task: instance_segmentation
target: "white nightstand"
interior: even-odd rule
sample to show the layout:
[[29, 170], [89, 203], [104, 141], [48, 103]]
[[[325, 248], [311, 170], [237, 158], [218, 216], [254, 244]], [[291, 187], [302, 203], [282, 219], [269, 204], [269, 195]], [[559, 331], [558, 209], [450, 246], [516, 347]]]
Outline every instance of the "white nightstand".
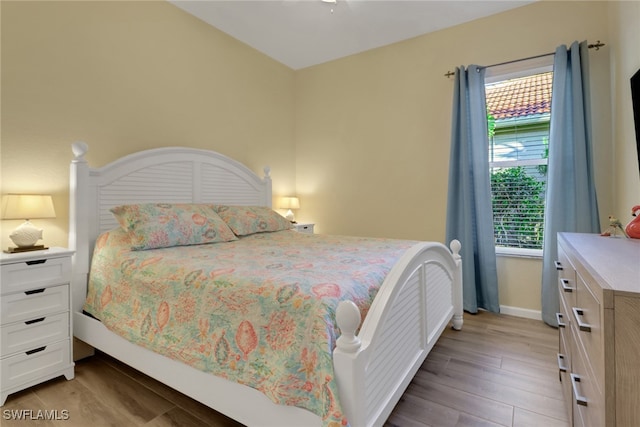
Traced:
[[310, 223], [295, 223], [297, 224], [293, 224], [295, 230], [302, 233], [313, 234], [314, 234], [314, 225], [316, 224]]
[[10, 254], [0, 253], [0, 327], [1, 331], [0, 354], [0, 365], [1, 385], [0, 406], [4, 405], [8, 395], [50, 379], [63, 375], [69, 380], [74, 377], [74, 364], [72, 360], [72, 332], [70, 311], [71, 303], [71, 258], [74, 252], [63, 248], [52, 248], [47, 250]]

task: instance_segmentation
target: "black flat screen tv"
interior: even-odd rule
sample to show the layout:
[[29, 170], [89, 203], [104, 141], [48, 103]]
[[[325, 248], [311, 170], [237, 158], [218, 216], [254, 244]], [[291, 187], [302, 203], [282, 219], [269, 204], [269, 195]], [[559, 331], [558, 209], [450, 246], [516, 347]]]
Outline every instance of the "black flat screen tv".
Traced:
[[635, 124], [636, 146], [637, 150], [638, 162], [639, 174], [640, 172], [640, 69], [630, 78], [631, 86], [632, 100], [634, 119]]

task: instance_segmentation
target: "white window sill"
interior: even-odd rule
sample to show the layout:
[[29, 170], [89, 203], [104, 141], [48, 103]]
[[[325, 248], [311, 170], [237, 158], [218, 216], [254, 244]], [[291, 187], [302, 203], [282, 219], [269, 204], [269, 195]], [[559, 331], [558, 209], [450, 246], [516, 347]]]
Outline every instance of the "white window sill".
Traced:
[[532, 258], [538, 259], [542, 259], [543, 255], [543, 250], [539, 249], [529, 249], [517, 248], [499, 247], [495, 247], [496, 252], [496, 256], [509, 257]]

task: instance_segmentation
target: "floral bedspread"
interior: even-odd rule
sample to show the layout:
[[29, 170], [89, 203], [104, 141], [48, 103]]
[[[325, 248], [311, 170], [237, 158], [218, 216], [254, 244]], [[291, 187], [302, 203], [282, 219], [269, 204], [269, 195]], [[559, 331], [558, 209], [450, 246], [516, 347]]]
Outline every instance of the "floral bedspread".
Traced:
[[118, 228], [100, 236], [95, 246], [85, 311], [99, 319], [112, 331], [132, 342], [204, 371], [255, 388], [279, 404], [303, 407], [320, 416], [327, 426], [347, 425], [338, 398], [332, 363], [332, 353], [338, 333], [335, 321], [335, 311], [340, 300], [350, 299], [358, 305], [364, 316], [385, 276], [401, 255], [416, 242], [399, 240], [315, 235], [286, 231], [255, 234], [229, 242], [131, 252], [127, 234]]

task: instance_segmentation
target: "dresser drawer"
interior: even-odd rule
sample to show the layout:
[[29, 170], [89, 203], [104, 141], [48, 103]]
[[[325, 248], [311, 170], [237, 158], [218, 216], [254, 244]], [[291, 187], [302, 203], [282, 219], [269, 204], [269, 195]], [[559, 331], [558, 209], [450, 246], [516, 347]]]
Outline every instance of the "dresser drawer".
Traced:
[[572, 389], [570, 376], [571, 372], [571, 356], [570, 341], [565, 340], [565, 336], [561, 331], [559, 338], [559, 352], [557, 356], [558, 360], [559, 377], [561, 384], [565, 405], [568, 415], [568, 419], [571, 420], [572, 416], [572, 407], [570, 402], [572, 401]]
[[564, 251], [560, 249], [558, 252], [558, 260], [556, 263], [556, 268], [558, 272], [558, 287], [561, 295], [567, 302], [570, 307], [576, 304], [576, 272]]
[[0, 319], [3, 325], [14, 322], [32, 320], [48, 315], [68, 311], [69, 307], [69, 285], [62, 285], [33, 290], [2, 296]]
[[[571, 347], [569, 344], [574, 341], [571, 336], [572, 332], [572, 326], [573, 322], [571, 320], [572, 315], [570, 314], [564, 299], [560, 298], [560, 311], [558, 314], [558, 323], [560, 351], [561, 353], [565, 354], [567, 365], [570, 370], [571, 364]], [[561, 347], [564, 343], [564, 348]]]
[[4, 356], [13, 354], [22, 351], [30, 350], [46, 344], [65, 339], [70, 337], [69, 324], [69, 316], [68, 312], [33, 319], [28, 321], [16, 322], [2, 327], [1, 332], [0, 353]]
[[582, 425], [592, 427], [604, 427], [605, 405], [604, 398], [598, 389], [597, 381], [593, 376], [592, 371], [588, 370], [589, 363], [579, 347], [579, 342], [573, 349], [573, 368], [570, 377], [572, 389], [572, 396], [573, 414], [576, 425]]
[[67, 283], [70, 281], [71, 273], [71, 258], [69, 256], [56, 258], [46, 258], [6, 264], [2, 266], [0, 281], [0, 290], [3, 295], [10, 293], [19, 292], [26, 290], [35, 289], [58, 284]]
[[584, 349], [588, 364], [593, 371], [598, 388], [600, 392], [604, 393], [604, 345], [602, 331], [601, 304], [591, 291], [582, 278], [578, 274], [577, 285], [577, 297], [576, 306], [572, 308], [572, 319], [574, 323], [577, 339], [581, 344]]
[[560, 310], [557, 316], [558, 325], [560, 332], [569, 333], [571, 326], [574, 322], [574, 317], [571, 308], [576, 305], [567, 300], [566, 295], [559, 287], [559, 306]]
[[70, 361], [70, 339], [65, 340], [39, 347], [27, 352], [21, 352], [12, 356], [0, 360], [2, 387], [3, 390], [12, 388], [51, 374], [66, 368], [72, 365]]

